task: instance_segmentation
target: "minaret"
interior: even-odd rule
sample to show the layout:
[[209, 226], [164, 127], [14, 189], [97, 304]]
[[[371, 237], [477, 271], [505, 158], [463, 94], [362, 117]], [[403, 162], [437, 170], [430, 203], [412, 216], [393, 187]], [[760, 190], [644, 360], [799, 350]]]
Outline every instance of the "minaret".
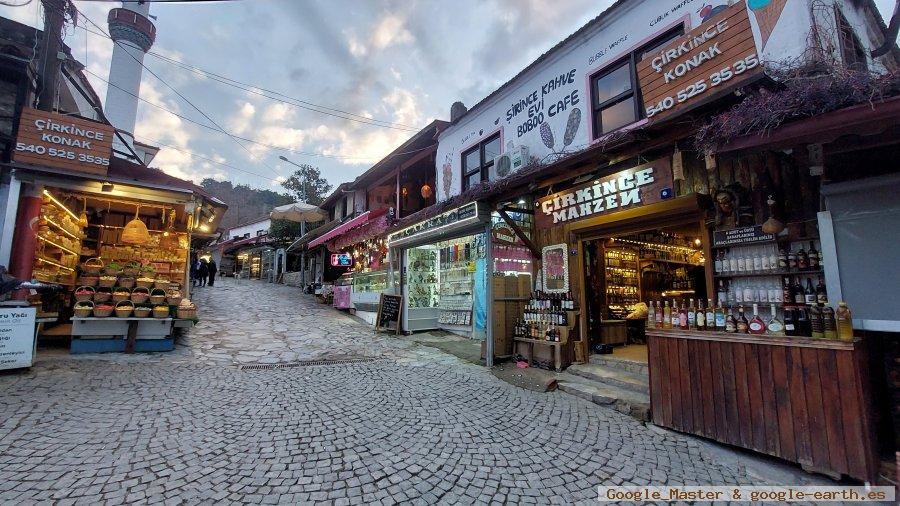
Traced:
[[[123, 2], [123, 7], [111, 9], [108, 16], [109, 32], [115, 42], [110, 67], [105, 105], [105, 113], [111, 124], [123, 134], [129, 145], [133, 146], [133, 135], [135, 127], [144, 56], [155, 40], [156, 28], [149, 18], [150, 2], [131, 2]], [[119, 138], [115, 136], [113, 148], [119, 151], [127, 152]]]

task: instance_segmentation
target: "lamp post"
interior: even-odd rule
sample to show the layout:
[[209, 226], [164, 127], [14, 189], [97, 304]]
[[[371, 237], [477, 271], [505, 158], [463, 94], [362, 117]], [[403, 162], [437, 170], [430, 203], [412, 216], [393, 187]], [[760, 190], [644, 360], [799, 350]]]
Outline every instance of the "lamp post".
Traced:
[[[302, 283], [306, 283], [307, 274], [306, 257], [306, 252], [304, 249], [301, 253], [301, 266], [303, 274], [302, 275]], [[288, 163], [302, 169], [305, 168], [282, 155], [279, 155], [279, 159], [284, 162]], [[300, 233], [302, 238], [306, 232], [306, 221], [300, 221]], [[304, 182], [301, 182], [301, 191], [303, 196], [303, 200], [306, 204], [307, 197]]]

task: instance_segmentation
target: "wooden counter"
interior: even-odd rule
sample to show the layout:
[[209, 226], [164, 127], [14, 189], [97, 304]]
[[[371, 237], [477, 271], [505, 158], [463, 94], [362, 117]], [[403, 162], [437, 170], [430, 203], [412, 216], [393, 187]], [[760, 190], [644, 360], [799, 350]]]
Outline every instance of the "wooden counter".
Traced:
[[874, 429], [870, 414], [870, 401], [862, 343], [724, 333], [648, 329], [652, 420], [656, 424], [800, 463], [805, 469], [832, 475], [843, 474], [862, 480], [873, 481], [877, 471]]

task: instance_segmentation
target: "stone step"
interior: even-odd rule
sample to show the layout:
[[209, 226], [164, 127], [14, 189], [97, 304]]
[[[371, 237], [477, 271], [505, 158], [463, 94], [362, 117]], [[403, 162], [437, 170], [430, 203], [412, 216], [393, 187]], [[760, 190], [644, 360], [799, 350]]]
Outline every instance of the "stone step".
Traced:
[[576, 396], [602, 406], [633, 417], [642, 421], [650, 421], [650, 400], [648, 395], [638, 392], [601, 383], [591, 382], [582, 377], [566, 372], [558, 374], [557, 385], [560, 391]]
[[577, 364], [568, 367], [567, 372], [595, 382], [607, 384], [616, 387], [626, 389], [645, 394], [649, 394], [649, 375], [645, 374], [629, 372], [620, 369], [608, 367], [591, 363]]
[[627, 372], [635, 373], [645, 375], [649, 375], [649, 367], [647, 363], [638, 361], [621, 358], [614, 355], [591, 354], [589, 362], [593, 364], [621, 370]]

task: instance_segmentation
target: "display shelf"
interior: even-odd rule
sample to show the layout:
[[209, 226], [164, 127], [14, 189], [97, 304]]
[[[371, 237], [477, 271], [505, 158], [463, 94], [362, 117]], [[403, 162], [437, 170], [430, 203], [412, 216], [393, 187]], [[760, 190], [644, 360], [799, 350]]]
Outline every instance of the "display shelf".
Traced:
[[84, 238], [78, 236], [61, 225], [57, 223], [44, 214], [42, 217], [44, 221], [51, 225], [57, 229], [70, 237], [75, 240], [84, 240]]
[[824, 270], [820, 269], [816, 269], [812, 270], [779, 271], [772, 272], [748, 273], [738, 273], [732, 274], [720, 273], [714, 274], [714, 278], [732, 278], [755, 277], [793, 276], [807, 274], [824, 274]]
[[80, 252], [76, 252], [53, 241], [44, 236], [38, 235], [37, 237], [43, 242], [72, 255], [76, 256], [80, 256]]

